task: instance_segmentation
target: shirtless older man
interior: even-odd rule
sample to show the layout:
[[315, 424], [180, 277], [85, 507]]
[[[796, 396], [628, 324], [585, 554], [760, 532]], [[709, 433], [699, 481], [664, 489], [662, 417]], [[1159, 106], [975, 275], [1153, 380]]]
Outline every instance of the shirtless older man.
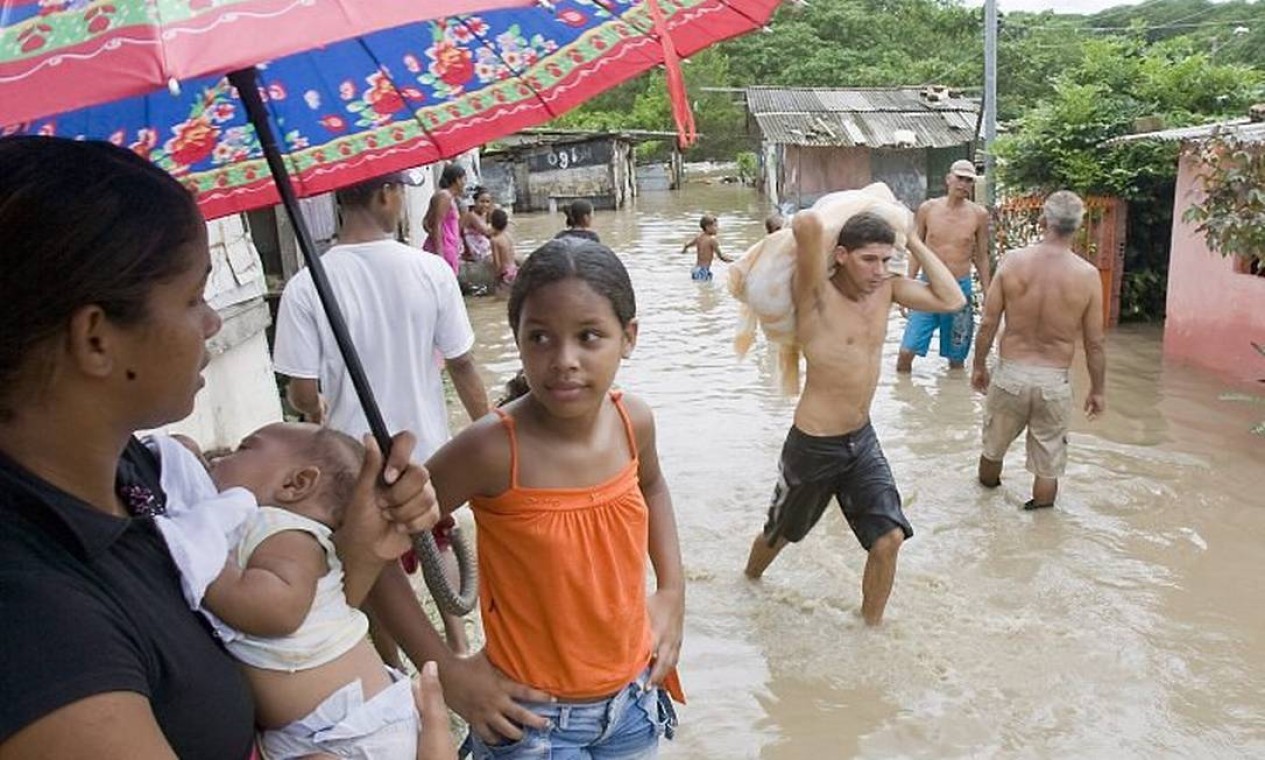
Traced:
[[[1040, 243], [1005, 255], [987, 296], [972, 375], [974, 389], [988, 394], [983, 429], [983, 453], [979, 462], [979, 481], [987, 487], [999, 486], [1004, 454], [1026, 426], [1027, 469], [1034, 475], [1032, 499], [1024, 505], [1029, 510], [1053, 506], [1066, 462], [1067, 433], [1072, 407], [1072, 392], [1068, 377], [1077, 339], [1083, 341], [1091, 386], [1083, 408], [1090, 420], [1105, 411], [1105, 355], [1102, 293], [1098, 270], [1071, 250], [1070, 243], [1083, 218], [1084, 204], [1074, 193], [1062, 191], [1051, 194], [1044, 205], [1042, 221], [1044, 236]], [[1000, 361], [991, 379], [986, 361], [1002, 317], [1006, 323], [1000, 346]]]
[[926, 270], [928, 283], [888, 275], [887, 266], [893, 254], [895, 230], [879, 216], [867, 212], [853, 216], [842, 228], [837, 241], [825, 239], [821, 218], [813, 211], [798, 212], [791, 223], [797, 249], [793, 288], [798, 337], [807, 363], [807, 380], [781, 455], [780, 476], [764, 528], [752, 545], [746, 568], [747, 577], [758, 579], [787, 543], [800, 541], [818, 521], [831, 497], [836, 497], [853, 532], [868, 554], [862, 583], [862, 616], [871, 626], [880, 623], [894, 579], [897, 551], [913, 531], [901, 509], [901, 499], [870, 421], [870, 407], [876, 389], [891, 303], [938, 313], [960, 310], [966, 300], [948, 268], [915, 234], [909, 238], [909, 249]]
[[[947, 196], [925, 201], [917, 211], [915, 222], [918, 233], [947, 266], [958, 282], [966, 299], [966, 306], [952, 314], [936, 314], [917, 311], [910, 312], [897, 363], [897, 372], [911, 372], [914, 356], [925, 356], [935, 331], [940, 333], [940, 356], [949, 359], [951, 368], [962, 369], [969, 353], [974, 329], [971, 268], [973, 262], [979, 275], [982, 289], [987, 294], [990, 284], [990, 270], [987, 239], [989, 226], [988, 211], [969, 199], [977, 176], [973, 162], [961, 159], [953, 163], [945, 178]], [[914, 258], [909, 265], [909, 278], [917, 278], [922, 264]]]

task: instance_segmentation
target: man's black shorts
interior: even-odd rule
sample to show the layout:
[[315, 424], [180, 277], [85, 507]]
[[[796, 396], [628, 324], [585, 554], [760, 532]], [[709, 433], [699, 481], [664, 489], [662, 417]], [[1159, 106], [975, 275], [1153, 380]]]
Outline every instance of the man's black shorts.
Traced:
[[769, 510], [764, 535], [771, 545], [780, 537], [794, 543], [800, 541], [820, 519], [831, 496], [836, 497], [852, 530], [863, 547], [868, 551], [875, 541], [895, 528], [900, 528], [906, 538], [912, 537], [913, 531], [901, 508], [901, 498], [872, 425], [868, 423], [863, 427], [845, 435], [822, 437], [809, 435], [792, 426], [781, 453], [780, 476]]

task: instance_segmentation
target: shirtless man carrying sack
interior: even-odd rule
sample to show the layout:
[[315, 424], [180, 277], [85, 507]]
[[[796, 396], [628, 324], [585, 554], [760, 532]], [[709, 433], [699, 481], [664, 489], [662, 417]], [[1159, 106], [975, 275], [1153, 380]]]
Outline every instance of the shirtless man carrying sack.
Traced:
[[843, 226], [836, 241], [825, 239], [822, 218], [812, 210], [795, 214], [791, 225], [797, 250], [792, 285], [798, 341], [807, 363], [807, 380], [781, 455], [780, 475], [765, 526], [752, 545], [745, 574], [757, 580], [786, 544], [800, 541], [820, 519], [829, 500], [836, 496], [852, 530], [868, 554], [864, 572], [862, 614], [868, 625], [880, 624], [894, 578], [898, 549], [913, 532], [901, 509], [901, 499], [870, 421], [870, 408], [878, 380], [891, 303], [925, 311], [952, 312], [963, 308], [966, 299], [948, 268], [915, 234], [909, 237], [909, 250], [926, 271], [928, 282], [889, 276], [887, 266], [893, 254], [897, 231], [879, 215], [869, 212], [856, 213]]
[[[914, 356], [926, 356], [935, 331], [940, 333], [940, 356], [948, 359], [953, 370], [963, 368], [970, 350], [974, 329], [971, 268], [973, 263], [978, 273], [983, 292], [988, 293], [991, 278], [987, 239], [989, 227], [988, 211], [970, 200], [977, 174], [973, 162], [963, 159], [954, 162], [945, 178], [947, 196], [924, 201], [915, 215], [915, 229], [955, 277], [966, 299], [966, 305], [952, 314], [940, 314], [914, 310], [909, 313], [897, 363], [897, 372], [911, 372]], [[910, 262], [908, 275], [915, 280], [925, 266], [915, 258]]]

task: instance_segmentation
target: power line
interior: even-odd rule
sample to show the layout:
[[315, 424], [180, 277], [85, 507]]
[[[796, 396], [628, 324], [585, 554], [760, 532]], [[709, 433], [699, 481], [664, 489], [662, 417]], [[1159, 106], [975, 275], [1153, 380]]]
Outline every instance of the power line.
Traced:
[[1246, 26], [1259, 20], [1257, 18], [1247, 20], [1236, 20], [1183, 23], [1154, 24], [1154, 25], [1141, 24], [1126, 26], [1078, 26], [1070, 24], [1066, 25], [1037, 25], [1019, 24], [1004, 27], [1008, 30], [1051, 30], [1097, 32], [1143, 31], [1188, 28], [1199, 28], [1223, 26]]

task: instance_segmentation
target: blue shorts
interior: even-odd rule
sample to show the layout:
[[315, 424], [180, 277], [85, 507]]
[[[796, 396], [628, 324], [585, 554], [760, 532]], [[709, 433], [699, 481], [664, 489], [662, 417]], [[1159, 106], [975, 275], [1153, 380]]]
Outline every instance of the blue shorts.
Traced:
[[953, 313], [937, 313], [910, 311], [906, 328], [900, 347], [921, 357], [926, 356], [934, 333], [938, 330], [940, 335], [939, 355], [955, 363], [964, 363], [970, 352], [974, 329], [974, 316], [972, 300], [972, 277], [968, 275], [957, 280], [966, 298], [966, 304], [963, 309]]
[[713, 275], [709, 267], [696, 266], [691, 269], [691, 279], [695, 281], [710, 281], [713, 279]]
[[638, 679], [610, 698], [582, 703], [521, 703], [532, 712], [549, 720], [549, 725], [546, 729], [523, 728], [523, 737], [518, 741], [489, 746], [471, 732], [458, 756], [469, 750], [474, 760], [505, 758], [532, 760], [536, 758], [611, 760], [647, 760], [657, 757], [660, 737], [673, 738], [677, 723], [675, 710], [665, 690], [655, 687], [648, 688], [648, 668]]

